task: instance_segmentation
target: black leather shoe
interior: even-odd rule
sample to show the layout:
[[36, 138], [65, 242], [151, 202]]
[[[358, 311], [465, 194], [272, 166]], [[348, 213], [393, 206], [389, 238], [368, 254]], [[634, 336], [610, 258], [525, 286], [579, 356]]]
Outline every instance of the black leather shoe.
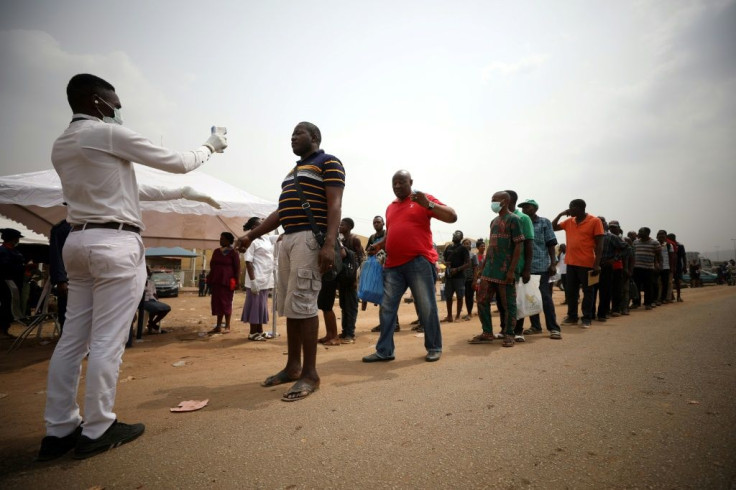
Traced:
[[395, 358], [394, 356], [384, 357], [379, 356], [377, 353], [373, 353], [372, 355], [366, 356], [362, 358], [362, 361], [367, 363], [393, 361]]
[[40, 462], [53, 460], [63, 456], [75, 447], [81, 435], [82, 430], [81, 426], [75, 429], [71, 434], [63, 437], [47, 436], [42, 439], [41, 447], [37, 456], [36, 461]]
[[424, 359], [428, 362], [434, 362], [438, 361], [441, 357], [441, 352], [435, 351], [431, 351], [433, 352], [429, 352]]
[[144, 424], [124, 424], [116, 420], [107, 430], [103, 435], [96, 439], [91, 439], [85, 436], [81, 436], [77, 443], [74, 454], [74, 459], [85, 459], [132, 441], [142, 435], [145, 429]]

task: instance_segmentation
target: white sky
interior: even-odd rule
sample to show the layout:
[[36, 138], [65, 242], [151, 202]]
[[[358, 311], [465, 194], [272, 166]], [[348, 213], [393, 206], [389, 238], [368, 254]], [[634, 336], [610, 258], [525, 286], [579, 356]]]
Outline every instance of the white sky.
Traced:
[[0, 176], [50, 168], [50, 146], [71, 119], [64, 90], [70, 76], [85, 71], [112, 82], [122, 102], [124, 123], [154, 141], [179, 150], [193, 149], [205, 140], [212, 124], [228, 126], [230, 147], [207, 164], [202, 170], [264, 198], [277, 201], [283, 176], [295, 164], [289, 141], [294, 124], [307, 119], [322, 128], [324, 150], [341, 158], [348, 174], [342, 214], [356, 220], [356, 233], [370, 235], [372, 216], [383, 213], [392, 198], [391, 175], [402, 167], [412, 172], [415, 188], [432, 194], [458, 211], [457, 224], [433, 223], [436, 242], [448, 241], [455, 228], [472, 237], [487, 236], [492, 192], [509, 188], [540, 203], [539, 214], [551, 219], [574, 198], [585, 198], [590, 213], [620, 220], [625, 231], [643, 226], [675, 232], [686, 247], [725, 259], [734, 256], [736, 229], [736, 1], [442, 1], [156, 1], [0, 1]]

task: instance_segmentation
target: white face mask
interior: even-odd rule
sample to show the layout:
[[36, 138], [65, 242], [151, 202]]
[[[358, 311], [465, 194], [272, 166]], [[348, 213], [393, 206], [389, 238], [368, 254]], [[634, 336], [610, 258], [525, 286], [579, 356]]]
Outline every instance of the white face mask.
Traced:
[[101, 98], [98, 99], [101, 101], [111, 109], [113, 110], [113, 117], [106, 116], [98, 109], [98, 110], [103, 117], [102, 118], [103, 122], [110, 124], [114, 124], [123, 125], [123, 120], [121, 115], [120, 110], [112, 106]]
[[502, 203], [500, 202], [492, 202], [491, 204], [491, 208], [493, 212], [498, 213], [503, 209]]

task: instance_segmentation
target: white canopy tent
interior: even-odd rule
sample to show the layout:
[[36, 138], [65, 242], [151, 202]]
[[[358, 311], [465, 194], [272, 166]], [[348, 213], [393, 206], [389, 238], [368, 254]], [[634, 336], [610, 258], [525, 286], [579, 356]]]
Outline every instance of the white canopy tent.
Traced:
[[[145, 247], [179, 246], [189, 249], [212, 249], [219, 246], [219, 236], [224, 231], [229, 231], [237, 237], [242, 234], [242, 226], [247, 219], [254, 216], [265, 217], [276, 209], [276, 203], [259, 198], [218, 179], [196, 170], [187, 174], [172, 174], [136, 164], [135, 169], [141, 197], [141, 206], [145, 228], [142, 234]], [[36, 172], [0, 177], [0, 215], [21, 223], [29, 229], [48, 237], [51, 227], [67, 216], [60, 181], [54, 170]], [[204, 203], [180, 199], [160, 201], [148, 200], [153, 199], [165, 189], [179, 189], [187, 186], [214, 199], [221, 205], [221, 210]]]

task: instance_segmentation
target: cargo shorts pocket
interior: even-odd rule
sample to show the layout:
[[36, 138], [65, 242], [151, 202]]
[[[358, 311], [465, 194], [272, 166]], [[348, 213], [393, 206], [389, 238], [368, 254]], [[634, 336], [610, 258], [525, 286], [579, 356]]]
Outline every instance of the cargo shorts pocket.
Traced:
[[320, 275], [308, 268], [299, 268], [297, 271], [297, 281], [296, 288], [292, 294], [292, 310], [296, 313], [306, 315], [316, 315], [318, 310], [317, 305], [317, 298], [322, 284]]

